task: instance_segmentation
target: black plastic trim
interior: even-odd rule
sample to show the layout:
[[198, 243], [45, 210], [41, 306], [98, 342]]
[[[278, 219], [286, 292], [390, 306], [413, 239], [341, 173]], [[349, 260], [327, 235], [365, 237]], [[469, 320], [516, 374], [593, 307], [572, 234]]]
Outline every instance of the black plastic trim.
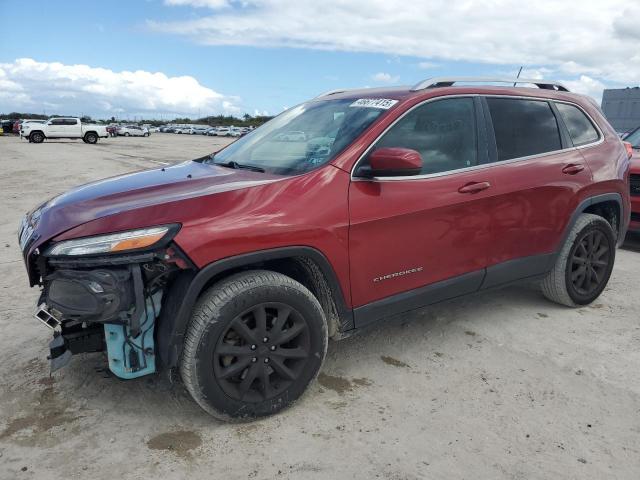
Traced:
[[488, 267], [486, 276], [481, 288], [481, 290], [505, 285], [516, 281], [543, 275], [549, 272], [554, 265], [556, 254], [551, 252], [550, 254], [535, 255], [527, 257], [510, 260], [499, 264]]
[[191, 278], [183, 276], [178, 287], [179, 295], [173, 292], [175, 285], [169, 288], [169, 297], [164, 305], [159, 319], [158, 344], [163, 365], [170, 368], [177, 366], [182, 348], [184, 337], [191, 313], [198, 297], [206, 285], [214, 278], [224, 272], [263, 262], [299, 257], [305, 257], [314, 261], [320, 268], [331, 290], [340, 322], [341, 331], [352, 329], [354, 325], [353, 312], [347, 308], [343, 293], [336, 274], [327, 258], [319, 251], [314, 248], [305, 246], [292, 246], [248, 253], [219, 260], [206, 266]]
[[468, 273], [412, 290], [391, 296], [354, 309], [355, 324], [356, 328], [361, 328], [379, 320], [410, 311], [423, 307], [478, 291], [485, 277], [485, 268], [474, 272]]
[[558, 255], [568, 236], [571, 230], [577, 221], [580, 215], [590, 206], [609, 201], [615, 201], [618, 205], [620, 216], [619, 218], [620, 222], [617, 243], [617, 247], [621, 246], [624, 241], [628, 226], [628, 218], [625, 221], [622, 195], [618, 193], [608, 193], [587, 198], [580, 203], [576, 208], [565, 228], [561, 241], [557, 247], [553, 258]]
[[[561, 139], [562, 149], [570, 148], [576, 146], [571, 138], [567, 127], [561, 114], [557, 108], [555, 102], [549, 101], [550, 107], [556, 119]], [[590, 141], [586, 143], [591, 143]]]

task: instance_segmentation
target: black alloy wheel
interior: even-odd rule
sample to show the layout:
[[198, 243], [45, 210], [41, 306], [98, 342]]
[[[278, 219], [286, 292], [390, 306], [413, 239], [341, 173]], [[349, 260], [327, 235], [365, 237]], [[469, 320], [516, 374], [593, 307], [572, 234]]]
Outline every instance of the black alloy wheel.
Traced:
[[180, 373], [187, 389], [197, 403], [206, 411], [217, 418], [227, 421], [244, 421], [276, 413], [288, 407], [300, 398], [319, 372], [326, 354], [328, 337], [328, 328], [323, 308], [312, 292], [299, 282], [281, 273], [264, 270], [249, 270], [234, 274], [214, 284], [201, 295], [193, 311], [185, 337], [180, 363]]
[[587, 297], [593, 295], [602, 285], [608, 279], [607, 272], [609, 270], [611, 246], [608, 239], [602, 231], [594, 229], [586, 232], [578, 240], [574, 246], [572, 253], [570, 270], [571, 284], [575, 292], [580, 295]]
[[226, 394], [235, 399], [245, 402], [260, 402], [271, 399], [279, 395], [298, 379], [310, 354], [310, 336], [309, 327], [303, 316], [291, 307], [283, 303], [269, 302], [256, 305], [234, 318], [220, 337], [213, 353], [213, 367], [215, 377]]

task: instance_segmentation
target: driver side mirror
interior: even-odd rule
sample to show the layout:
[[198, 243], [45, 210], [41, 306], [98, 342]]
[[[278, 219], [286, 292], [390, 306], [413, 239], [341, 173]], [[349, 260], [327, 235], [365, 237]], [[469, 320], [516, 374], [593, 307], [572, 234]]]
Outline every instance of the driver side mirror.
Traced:
[[369, 167], [362, 168], [359, 173], [367, 177], [379, 177], [410, 176], [420, 174], [423, 165], [423, 161], [421, 155], [418, 151], [412, 149], [396, 147], [384, 147], [374, 150], [369, 156]]

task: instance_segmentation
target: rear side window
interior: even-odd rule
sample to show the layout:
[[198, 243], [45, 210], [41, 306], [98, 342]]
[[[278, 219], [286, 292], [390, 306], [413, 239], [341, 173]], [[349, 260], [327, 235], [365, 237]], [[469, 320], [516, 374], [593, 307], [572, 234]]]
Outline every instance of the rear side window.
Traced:
[[545, 153], [562, 149], [561, 138], [556, 118], [548, 102], [544, 101], [507, 98], [486, 98], [489, 108], [496, 140], [498, 161], [501, 161]]
[[572, 105], [561, 103], [556, 103], [556, 106], [568, 130], [574, 146], [579, 146], [594, 142], [599, 139], [599, 135], [592, 123], [584, 113], [578, 108]]

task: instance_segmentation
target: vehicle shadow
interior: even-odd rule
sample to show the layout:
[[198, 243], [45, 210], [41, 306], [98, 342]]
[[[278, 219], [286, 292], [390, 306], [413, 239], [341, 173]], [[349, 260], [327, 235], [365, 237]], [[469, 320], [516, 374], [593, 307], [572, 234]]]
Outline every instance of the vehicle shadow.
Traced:
[[624, 243], [621, 248], [632, 251], [640, 252], [640, 232], [629, 232], [626, 237]]

